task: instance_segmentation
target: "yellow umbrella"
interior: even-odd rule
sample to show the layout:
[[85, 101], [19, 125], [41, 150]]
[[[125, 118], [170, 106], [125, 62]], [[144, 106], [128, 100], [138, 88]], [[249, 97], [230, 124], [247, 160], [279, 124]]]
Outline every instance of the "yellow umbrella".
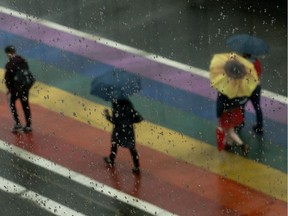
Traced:
[[230, 98], [241, 97], [246, 96], [250, 96], [256, 87], [259, 83], [259, 79], [256, 71], [253, 64], [248, 60], [234, 53], [223, 53], [221, 54], [215, 54], [212, 59], [210, 65], [210, 80], [211, 86], [215, 88], [220, 92]]

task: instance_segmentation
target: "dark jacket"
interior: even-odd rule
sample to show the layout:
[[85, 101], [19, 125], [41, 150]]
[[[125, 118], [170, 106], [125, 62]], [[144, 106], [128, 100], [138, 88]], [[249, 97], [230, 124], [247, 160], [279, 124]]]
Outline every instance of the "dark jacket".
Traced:
[[15, 56], [9, 59], [8, 63], [5, 65], [5, 69], [6, 69], [4, 78], [5, 80], [5, 84], [8, 90], [11, 94], [15, 94], [16, 92], [14, 81], [15, 74], [17, 69], [22, 68], [20, 69], [25, 69], [29, 70], [29, 67], [27, 62], [25, 59], [18, 55]]
[[131, 102], [127, 99], [119, 99], [121, 100], [116, 100], [112, 102], [112, 116], [106, 116], [107, 120], [109, 120], [114, 126], [112, 134], [112, 142], [114, 142], [121, 146], [129, 148], [133, 148], [135, 144], [135, 137], [133, 125], [135, 123], [137, 123], [143, 120], [142, 116], [135, 110]]
[[246, 103], [248, 99], [247, 97], [239, 97], [231, 99], [230, 99], [225, 95], [218, 92], [216, 103], [216, 114], [218, 118], [221, 116], [224, 111], [228, 111], [229, 109], [238, 108], [242, 108]]

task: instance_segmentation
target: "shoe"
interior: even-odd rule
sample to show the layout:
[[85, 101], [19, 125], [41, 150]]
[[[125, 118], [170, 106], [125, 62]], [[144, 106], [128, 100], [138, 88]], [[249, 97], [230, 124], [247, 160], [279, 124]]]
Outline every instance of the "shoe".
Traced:
[[250, 148], [247, 144], [243, 144], [242, 143], [241, 148], [243, 152], [243, 155], [246, 156], [248, 155]]
[[140, 168], [139, 167], [135, 167], [132, 169], [132, 173], [136, 174], [137, 175], [141, 174], [140, 173]]
[[256, 124], [254, 127], [253, 125], [253, 131], [257, 134], [262, 135], [263, 133], [263, 128], [262, 127], [258, 127]]
[[31, 132], [32, 130], [32, 128], [27, 126], [23, 128], [23, 131], [26, 132]]
[[105, 157], [103, 158], [107, 165], [111, 166], [111, 168], [114, 164], [115, 163], [111, 160], [109, 159], [111, 158]]
[[225, 144], [224, 148], [226, 152], [227, 151], [231, 151], [232, 149], [232, 145], [230, 145], [226, 143]]
[[22, 127], [21, 124], [15, 124], [13, 128], [10, 130], [14, 133], [22, 131]]
[[244, 124], [243, 122], [242, 124], [237, 126], [233, 129], [235, 129], [235, 132], [238, 132], [236, 133], [241, 132], [245, 125]]

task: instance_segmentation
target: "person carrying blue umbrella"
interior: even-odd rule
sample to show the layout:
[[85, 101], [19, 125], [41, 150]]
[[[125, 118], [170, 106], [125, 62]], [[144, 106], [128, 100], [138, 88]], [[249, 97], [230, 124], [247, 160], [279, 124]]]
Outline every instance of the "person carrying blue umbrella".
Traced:
[[109, 157], [104, 157], [104, 161], [110, 166], [114, 165], [117, 153], [118, 147], [119, 146], [129, 149], [133, 160], [134, 167], [131, 171], [135, 174], [140, 174], [140, 166], [138, 153], [136, 149], [135, 140], [135, 136], [133, 124], [141, 122], [143, 118], [134, 108], [133, 104], [129, 99], [125, 97], [120, 98], [112, 100], [112, 116], [106, 108], [104, 111], [105, 118], [111, 123], [113, 124], [113, 128], [111, 142], [111, 148]]
[[110, 153], [108, 157], [104, 157], [104, 161], [110, 166], [114, 166], [119, 145], [120, 146], [129, 149], [133, 160], [134, 167], [131, 171], [135, 174], [140, 174], [140, 166], [138, 153], [136, 149], [135, 140], [135, 134], [133, 125], [142, 121], [143, 117], [135, 109], [132, 103], [128, 97], [141, 90], [141, 78], [137, 76], [118, 68], [115, 68], [111, 71], [109, 71], [102, 75], [97, 77], [92, 81], [90, 93], [106, 101], [110, 101], [112, 105], [112, 116], [106, 108], [104, 111], [104, 116], [109, 122], [113, 124], [113, 128], [111, 140], [111, 148]]

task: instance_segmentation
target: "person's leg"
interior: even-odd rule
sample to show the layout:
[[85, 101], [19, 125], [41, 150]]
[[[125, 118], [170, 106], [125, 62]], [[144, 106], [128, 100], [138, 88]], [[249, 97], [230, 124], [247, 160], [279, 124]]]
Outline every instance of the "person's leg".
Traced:
[[226, 128], [225, 131], [225, 146], [224, 147], [226, 151], [230, 151], [232, 148], [233, 144], [233, 140], [228, 134], [228, 132]]
[[114, 163], [114, 162], [116, 158], [118, 146], [117, 146], [116, 142], [112, 141], [111, 149], [109, 158], [112, 163]]
[[230, 138], [235, 142], [236, 142], [237, 145], [242, 145], [243, 143], [243, 142], [239, 136], [237, 135], [239, 134], [236, 134], [233, 128], [229, 128], [228, 130], [227, 128], [227, 133]]
[[226, 129], [225, 131], [225, 135], [226, 133], [225, 139], [225, 143], [227, 143], [229, 145], [233, 145], [233, 139], [228, 135], [228, 131]]
[[134, 167], [139, 168], [139, 166], [140, 166], [138, 153], [135, 147], [134, 145], [134, 147], [129, 149], [133, 160], [134, 166]]
[[241, 146], [241, 147], [243, 151], [244, 155], [247, 155], [249, 151], [249, 146], [246, 144], [244, 144], [240, 137], [239, 137], [237, 133], [235, 133], [234, 128], [229, 128], [228, 130], [227, 128], [227, 133], [230, 138], [239, 146]]
[[104, 160], [108, 165], [113, 166], [116, 158], [118, 146], [117, 142], [115, 142], [115, 139], [113, 137], [114, 134], [112, 132], [112, 141], [110, 153], [109, 157], [104, 157]]
[[31, 112], [29, 102], [29, 93], [28, 91], [24, 91], [22, 95], [21, 94], [20, 99], [22, 106], [25, 117], [26, 123], [26, 128], [32, 127], [31, 126]]
[[134, 166], [134, 168], [132, 170], [133, 173], [138, 174], [140, 173], [140, 169], [139, 166], [140, 166], [138, 153], [136, 149], [135, 144], [133, 147], [129, 149], [133, 160]]
[[18, 98], [16, 94], [11, 94], [10, 97], [10, 110], [12, 114], [13, 118], [15, 122], [15, 126], [18, 125], [20, 125], [20, 122], [16, 108], [16, 101]]
[[239, 132], [244, 128], [245, 124], [245, 109], [246, 103], [242, 105], [241, 104], [240, 109], [241, 111], [243, 116], [243, 120], [241, 124], [238, 126], [237, 126], [234, 128], [236, 132]]
[[256, 125], [254, 126], [254, 130], [257, 132], [262, 132], [263, 128], [263, 115], [261, 106], [260, 102], [261, 98], [261, 87], [262, 86], [258, 85], [252, 94], [252, 96], [250, 98], [251, 101], [254, 109], [256, 113]]

